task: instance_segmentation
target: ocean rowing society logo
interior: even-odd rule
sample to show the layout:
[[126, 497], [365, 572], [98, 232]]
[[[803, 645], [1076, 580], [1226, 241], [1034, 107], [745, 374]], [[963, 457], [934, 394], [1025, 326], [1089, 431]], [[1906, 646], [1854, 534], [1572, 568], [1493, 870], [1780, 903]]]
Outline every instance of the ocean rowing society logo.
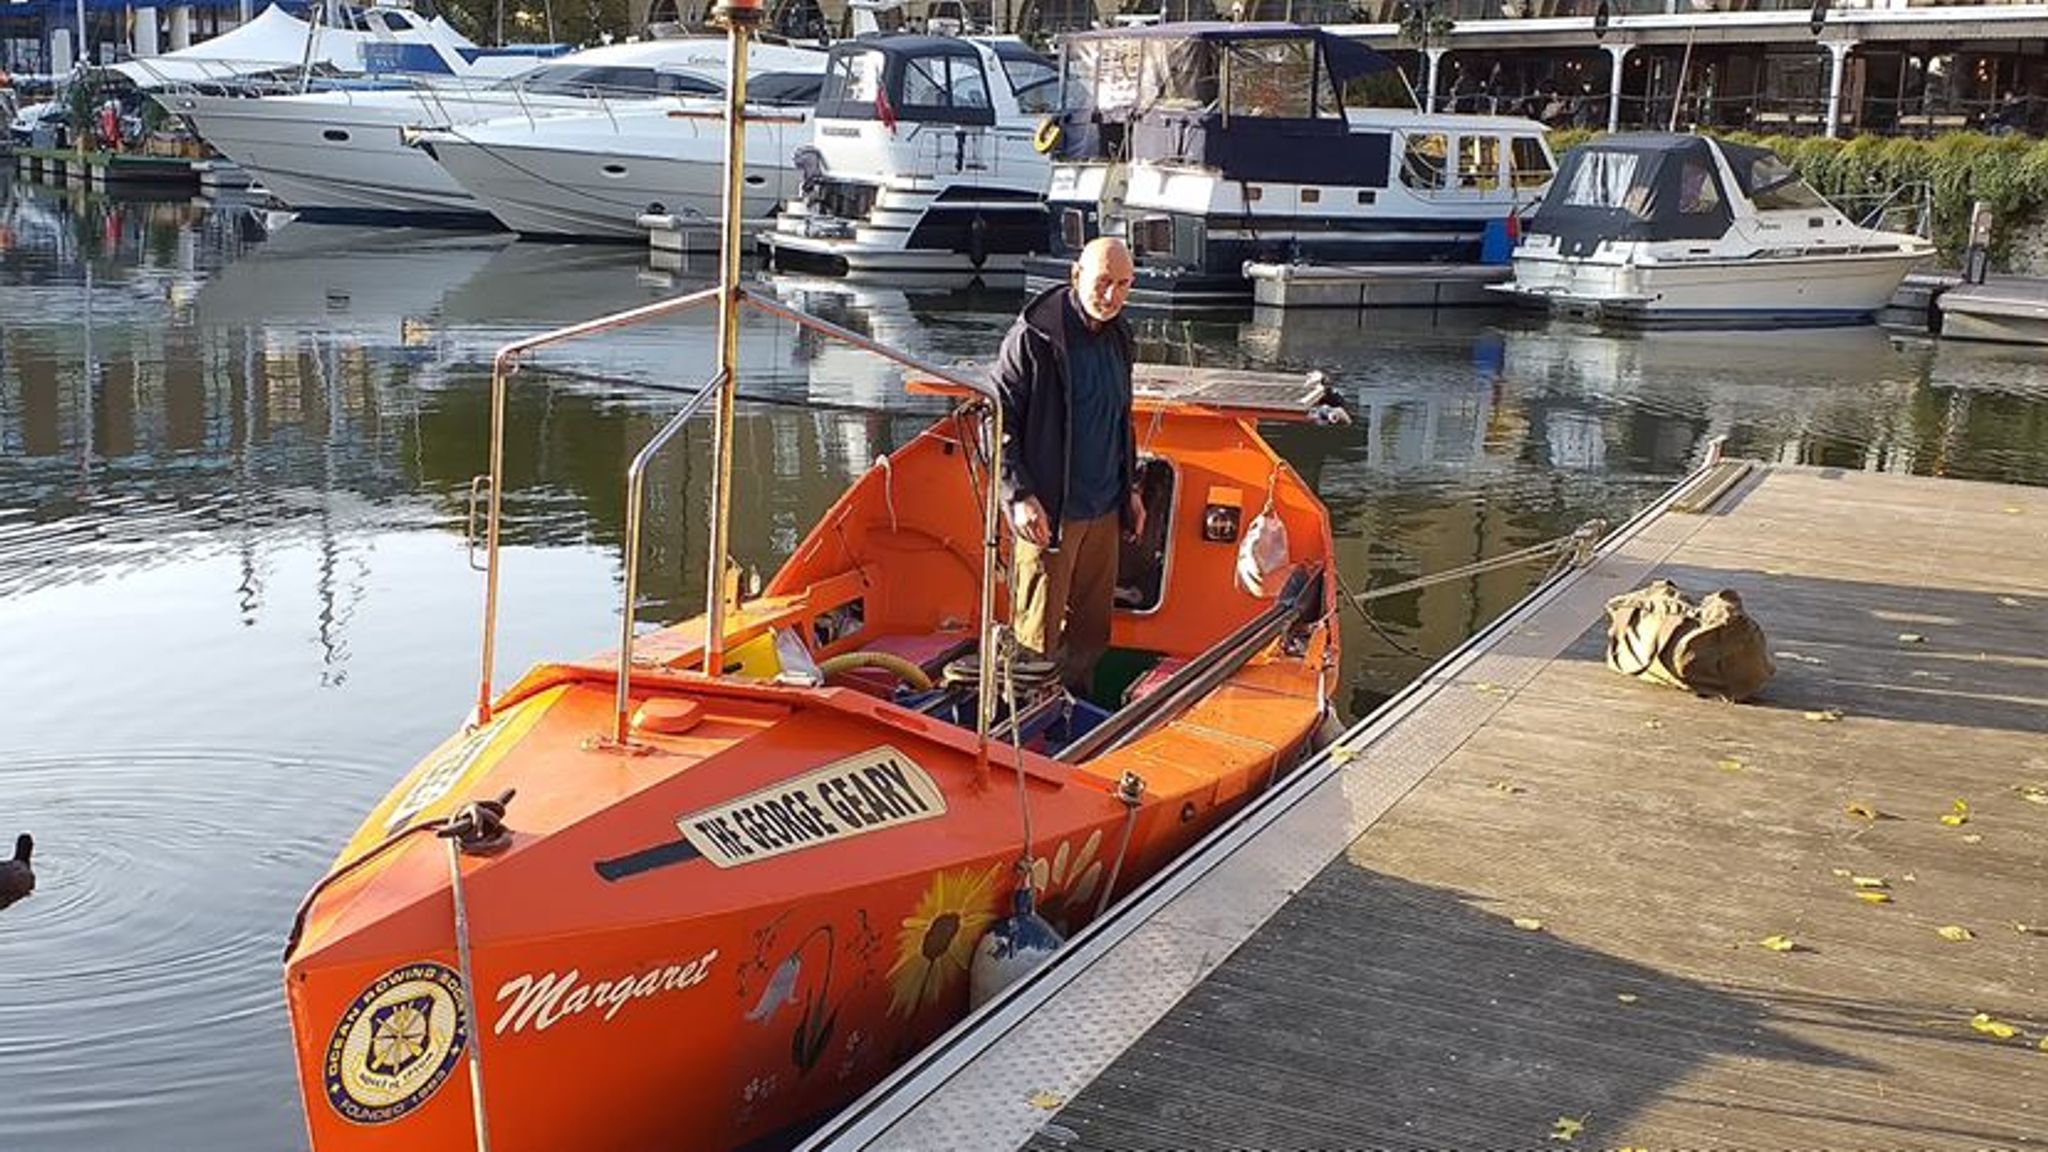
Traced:
[[431, 1098], [452, 1072], [466, 1043], [468, 1026], [462, 1012], [460, 976], [450, 968], [433, 962], [406, 965], [385, 974], [358, 996], [336, 1025], [325, 1054], [323, 1076], [328, 1103], [344, 1118], [357, 1124], [382, 1124], [400, 1118]]

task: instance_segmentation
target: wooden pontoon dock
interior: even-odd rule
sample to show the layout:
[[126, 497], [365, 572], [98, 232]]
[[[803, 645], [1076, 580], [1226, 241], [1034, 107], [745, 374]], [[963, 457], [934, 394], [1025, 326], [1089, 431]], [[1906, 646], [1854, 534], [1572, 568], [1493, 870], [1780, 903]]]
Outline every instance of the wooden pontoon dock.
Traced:
[[[1534, 594], [1098, 926], [820, 1133], [810, 1147], [914, 1149], [1853, 1148], [2018, 1148], [2048, 1145], [2048, 554], [2048, 490], [1801, 467], [1722, 464], [1614, 533], [1594, 561]], [[1661, 574], [1695, 593], [1732, 587], [1768, 632], [1779, 672], [1757, 701], [1731, 705], [1624, 678], [1603, 666], [1604, 601]]]

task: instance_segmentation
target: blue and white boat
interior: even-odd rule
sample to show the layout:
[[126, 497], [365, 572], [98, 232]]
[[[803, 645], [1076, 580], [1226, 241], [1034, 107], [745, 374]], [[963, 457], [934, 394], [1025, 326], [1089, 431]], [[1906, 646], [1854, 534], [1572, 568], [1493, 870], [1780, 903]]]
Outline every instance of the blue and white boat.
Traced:
[[1248, 262], [1359, 264], [1471, 263], [1478, 260], [1485, 232], [1540, 197], [1555, 167], [1540, 123], [1522, 118], [1345, 107], [1345, 85], [1393, 66], [1369, 47], [1319, 29], [1284, 23], [1187, 23], [1078, 33], [1065, 43], [1063, 111], [1038, 134], [1056, 156], [1047, 201], [1053, 224], [1049, 252], [1026, 261], [1027, 281], [1035, 286], [1065, 279], [1072, 257], [1094, 235], [1122, 235], [1131, 246], [1139, 270], [1131, 301], [1138, 306], [1233, 307], [1249, 305], [1253, 293], [1242, 267]]

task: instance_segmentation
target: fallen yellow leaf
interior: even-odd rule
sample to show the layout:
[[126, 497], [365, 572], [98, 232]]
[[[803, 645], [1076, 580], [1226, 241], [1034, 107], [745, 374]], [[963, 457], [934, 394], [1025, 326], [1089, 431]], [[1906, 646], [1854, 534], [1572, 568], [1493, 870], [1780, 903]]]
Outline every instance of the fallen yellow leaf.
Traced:
[[1908, 632], [1898, 634], [1898, 642], [1902, 644], [1919, 644], [1925, 642], [1925, 637], [1921, 634]]
[[2041, 935], [2048, 936], [2048, 926], [2035, 925], [2018, 922], [2011, 922], [2011, 926], [2016, 932], [2029, 935]]
[[1576, 1138], [1583, 1129], [1583, 1120], [1566, 1116], [1560, 1116], [1554, 1121], [1553, 1128], [1549, 1135], [1550, 1140], [1568, 1142]]
[[1860, 802], [1855, 802], [1846, 806], [1845, 811], [1848, 815], [1854, 816], [1873, 821], [1877, 819], [1882, 815], [1881, 811], [1871, 805]]
[[2017, 506], [2006, 506], [2002, 508], [2002, 513], [2009, 515], [2016, 515], [2021, 514], [2021, 508]]
[[1888, 892], [1876, 890], [1860, 890], [1855, 893], [1857, 898], [1867, 903], [1876, 904], [1890, 903], [1893, 897]]
[[1944, 826], [1957, 827], [1969, 822], [1969, 806], [1965, 800], [1959, 798], [1952, 801], [1952, 811], [1940, 817], [1940, 821]]
[[1481, 681], [1474, 684], [1474, 689], [1480, 692], [1492, 694], [1501, 692], [1502, 688], [1498, 685], [1487, 681]]
[[1540, 931], [1544, 926], [1543, 921], [1537, 918], [1523, 917], [1516, 917], [1511, 921], [1514, 927], [1527, 931]]
[[1726, 757], [1717, 761], [1717, 767], [1726, 771], [1743, 771], [1746, 766], [1741, 759], [1733, 757]]
[[1328, 749], [1327, 754], [1329, 759], [1341, 765], [1349, 763], [1359, 758], [1360, 754], [1357, 749], [1344, 745], [1334, 745]]
[[1974, 933], [1964, 927], [1957, 925], [1945, 925], [1938, 928], [1937, 932], [1942, 938], [1954, 942], [1964, 942], [1974, 938]]
[[2012, 1039], [2019, 1031], [2012, 1025], [1980, 1012], [1972, 1017], [1971, 1026], [1977, 1032], [1994, 1036], [1999, 1039]]
[[1839, 878], [1849, 878], [1853, 875], [1850, 869], [1837, 867], [1830, 870], [1832, 875]]
[[2044, 1036], [2039, 1042], [2037, 1047], [2044, 1052], [2048, 1052], [2048, 1036]]
[[1851, 876], [1852, 884], [1858, 888], [1872, 888], [1881, 889], [1887, 887], [1887, 882], [1883, 877], [1869, 876]]
[[1760, 944], [1763, 948], [1776, 952], [1786, 952], [1794, 950], [1796, 946], [1795, 942], [1788, 936], [1782, 935], [1773, 935], [1763, 939]]
[[1519, 794], [1525, 791], [1523, 787], [1505, 779], [1491, 781], [1489, 786], [1492, 790], [1506, 794]]
[[1616, 997], [1619, 1003], [1626, 1005], [1632, 1005], [1638, 1003], [1640, 998], [1637, 994], [1629, 993], [1618, 993]]
[[1040, 1090], [1029, 1097], [1028, 1102], [1032, 1107], [1047, 1111], [1059, 1109], [1064, 1102], [1063, 1097], [1056, 1093], [1045, 1090]]
[[1658, 719], [1652, 718], [1643, 721], [1643, 728], [1656, 730], [1664, 728], [1664, 723]]
[[1830, 708], [1821, 710], [1807, 711], [1803, 714], [1806, 720], [1814, 722], [1838, 722], [1843, 719], [1844, 713], [1837, 709]]

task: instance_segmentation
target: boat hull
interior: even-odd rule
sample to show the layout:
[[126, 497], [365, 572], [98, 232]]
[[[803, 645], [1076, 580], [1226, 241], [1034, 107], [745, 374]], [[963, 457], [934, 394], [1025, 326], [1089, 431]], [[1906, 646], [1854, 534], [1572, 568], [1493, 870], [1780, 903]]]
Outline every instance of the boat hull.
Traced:
[[1005, 189], [978, 190], [958, 184], [945, 190], [883, 188], [868, 212], [860, 219], [843, 219], [815, 212], [798, 200], [786, 205], [774, 228], [761, 232], [760, 240], [779, 268], [858, 276], [933, 273], [977, 276], [992, 283], [1015, 283], [1023, 278], [1025, 257], [1046, 247], [1048, 221], [1042, 201]]
[[1898, 251], [1839, 257], [1662, 262], [1515, 254], [1512, 293], [1556, 310], [1643, 323], [1827, 325], [1864, 322], [1886, 304], [1909, 270], [1926, 257], [1923, 251]]
[[[620, 148], [560, 146], [463, 133], [459, 130], [437, 135], [423, 145], [444, 176], [467, 190], [476, 203], [510, 229], [537, 237], [645, 242], [646, 230], [637, 222], [644, 213], [674, 215], [714, 228], [721, 209], [723, 158], [652, 147]], [[779, 160], [748, 164], [743, 205], [749, 219], [767, 219], [796, 183], [795, 171]], [[786, 154], [769, 144], [749, 141], [748, 156], [779, 157]]]
[[187, 117], [205, 140], [248, 172], [274, 197], [300, 212], [337, 219], [348, 215], [389, 219], [409, 214], [488, 218], [481, 206], [429, 158], [403, 143], [401, 133], [406, 126], [440, 121], [443, 113], [424, 98], [392, 93], [375, 104], [313, 103], [304, 98], [237, 98], [180, 94], [162, 98], [168, 107]]

